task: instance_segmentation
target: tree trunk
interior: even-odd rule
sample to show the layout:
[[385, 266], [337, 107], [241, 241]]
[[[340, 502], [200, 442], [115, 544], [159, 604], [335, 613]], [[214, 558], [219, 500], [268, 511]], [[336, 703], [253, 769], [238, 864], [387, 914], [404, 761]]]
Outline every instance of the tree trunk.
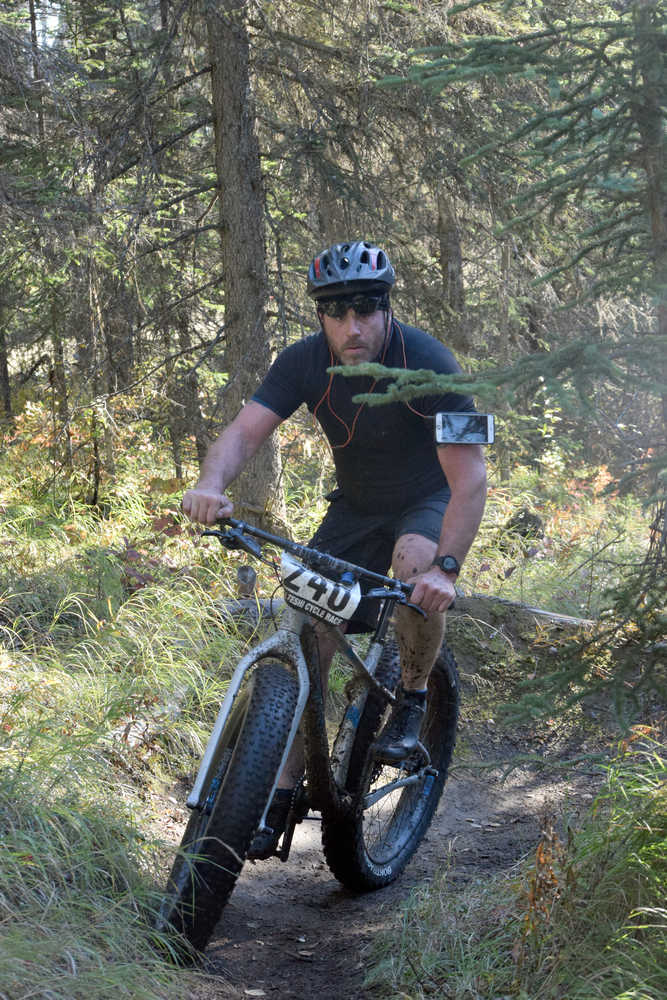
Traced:
[[5, 332], [2, 323], [2, 310], [0, 307], [0, 396], [4, 413], [6, 420], [10, 421], [12, 417], [11, 393], [9, 373], [7, 345]]
[[[249, 67], [249, 46], [246, 23], [247, 7], [245, 0], [206, 0], [205, 5], [212, 70], [212, 97], [215, 137], [216, 168], [219, 188], [219, 213], [225, 304], [226, 367], [230, 378], [223, 397], [223, 411], [226, 422], [232, 419], [252, 393], [258, 381], [265, 373], [271, 361], [271, 349], [265, 326], [265, 316], [268, 294], [264, 233], [264, 198]], [[238, 516], [270, 524], [272, 515], [284, 521], [285, 511], [280, 480], [280, 453], [275, 435], [259, 452], [236, 482], [233, 490]]]
[[33, 77], [37, 93], [38, 134], [40, 143], [40, 153], [44, 155], [45, 130], [44, 125], [43, 91], [39, 61], [39, 55], [36, 12], [34, 0], [29, 0], [29, 12], [31, 28], [31, 36], [32, 58]]
[[[100, 398], [103, 392], [100, 382], [102, 363], [101, 338], [105, 331], [104, 310], [100, 300], [100, 280], [92, 254], [87, 261], [89, 319], [91, 368], [92, 375], [91, 382], [92, 393], [97, 406], [104, 405]], [[99, 496], [99, 485], [102, 479], [102, 470], [99, 443], [100, 435], [104, 445], [104, 471], [110, 476], [115, 475], [115, 464], [113, 440], [108, 421], [95, 419], [91, 425], [92, 461], [91, 465], [93, 480], [91, 495]], [[104, 365], [106, 394], [111, 395], [118, 386], [114, 372], [125, 365], [125, 360], [120, 353], [117, 359], [108, 352]], [[91, 228], [93, 215], [91, 210]]]
[[[505, 238], [501, 246], [501, 271], [499, 295], [499, 348], [497, 360], [500, 365], [508, 364], [511, 356], [510, 343], [511, 338], [510, 289], [511, 245], [509, 239]], [[501, 436], [496, 445], [500, 479], [503, 484], [509, 484], [511, 477], [511, 457], [509, 447]], [[507, 408], [506, 402], [498, 402], [497, 409], [500, 413]]]
[[462, 255], [458, 222], [454, 205], [449, 195], [444, 189], [440, 189], [437, 194], [438, 214], [438, 237], [443, 288], [443, 305], [445, 318], [444, 341], [457, 353], [470, 354], [470, 336], [464, 324], [465, 297], [462, 267]]
[[[52, 302], [52, 333], [53, 353], [51, 379], [54, 396], [54, 411], [58, 417], [61, 429], [57, 433], [56, 438], [62, 434], [64, 446], [63, 451], [63, 464], [69, 472], [73, 467], [73, 456], [70, 425], [70, 414], [64, 355], [63, 343], [57, 325], [57, 306]], [[57, 438], [54, 442], [54, 449], [57, 454]]]
[[[183, 437], [194, 435], [197, 457], [199, 464], [203, 461], [211, 441], [207, 432], [199, 401], [199, 381], [196, 371], [188, 370], [187, 374], [179, 378], [177, 384], [178, 400], [182, 405]], [[191, 343], [189, 317], [186, 309], [178, 309], [176, 322], [179, 350], [184, 354], [189, 354]]]
[[[638, 98], [633, 110], [642, 141], [642, 163], [646, 176], [647, 201], [646, 206], [652, 239], [653, 261], [653, 287], [656, 299], [656, 332], [663, 341], [667, 336], [667, 200], [665, 196], [665, 156], [667, 144], [664, 131], [664, 83], [662, 70], [664, 62], [657, 20], [657, 4], [652, 0], [643, 0], [636, 12], [638, 39], [637, 63], [640, 79]], [[656, 520], [662, 519], [662, 529], [656, 533], [663, 540], [655, 555], [656, 565], [664, 565], [667, 547], [667, 505], [664, 500], [664, 485], [655, 482], [655, 494], [658, 498]], [[663, 350], [656, 374], [661, 385], [667, 385], [667, 361]], [[662, 429], [667, 437], [667, 393], [662, 392]]]

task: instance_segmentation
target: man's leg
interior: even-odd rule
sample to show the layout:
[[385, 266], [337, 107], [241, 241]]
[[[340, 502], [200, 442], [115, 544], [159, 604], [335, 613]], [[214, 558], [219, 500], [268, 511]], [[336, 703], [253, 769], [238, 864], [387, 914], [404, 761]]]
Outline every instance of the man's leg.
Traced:
[[[330, 496], [331, 502], [323, 521], [308, 544], [312, 547], [377, 571], [385, 573], [391, 550], [393, 533], [389, 533], [378, 543], [374, 535], [382, 517], [355, 512], [344, 500], [337, 490]], [[250, 857], [266, 857], [273, 853], [280, 835], [284, 829], [294, 789], [303, 776], [305, 767], [303, 737], [299, 730], [296, 736], [284, 768], [279, 777], [274, 799], [267, 818], [267, 824], [277, 831], [273, 836], [258, 833], [253, 842]], [[318, 640], [323, 693], [326, 700], [330, 666], [337, 647], [327, 630], [316, 627]], [[375, 550], [379, 543], [382, 550], [379, 556]], [[369, 537], [372, 545], [367, 547]], [[361, 615], [360, 622], [365, 621]]]
[[[395, 625], [400, 654], [403, 687], [407, 690], [424, 690], [432, 668], [444, 638], [446, 614], [431, 613], [426, 618], [408, 608], [398, 606], [395, 615]], [[431, 566], [437, 550], [436, 544], [422, 535], [414, 534], [405, 534], [398, 539], [394, 549], [392, 564], [393, 575], [402, 580], [406, 580], [426, 570]]]
[[[428, 679], [444, 638], [445, 614], [432, 613], [426, 618], [411, 609], [399, 606], [395, 613], [395, 628], [399, 647], [402, 679], [396, 704], [376, 743], [376, 757], [388, 763], [399, 763], [413, 752], [417, 743], [426, 705], [426, 691]], [[392, 568], [394, 576], [406, 580], [426, 570], [431, 565], [438, 547], [434, 542], [418, 534], [405, 534], [398, 539], [394, 549]]]

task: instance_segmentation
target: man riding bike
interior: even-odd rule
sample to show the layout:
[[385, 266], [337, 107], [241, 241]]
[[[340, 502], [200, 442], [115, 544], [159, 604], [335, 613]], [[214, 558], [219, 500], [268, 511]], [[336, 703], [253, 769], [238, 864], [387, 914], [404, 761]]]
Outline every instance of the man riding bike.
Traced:
[[[450, 350], [426, 333], [395, 320], [388, 296], [396, 278], [387, 254], [369, 241], [337, 243], [313, 257], [308, 274], [308, 293], [315, 301], [320, 330], [282, 350], [254, 395], [212, 445], [204, 461], [197, 486], [183, 496], [183, 510], [193, 520], [209, 525], [232, 514], [233, 506], [225, 491], [271, 433], [304, 402], [322, 427], [332, 449], [338, 486], [328, 497], [329, 509], [309, 545], [384, 575], [391, 565], [393, 575], [415, 585], [410, 600], [424, 611], [424, 616], [401, 606], [395, 612], [395, 627], [401, 659], [401, 683], [393, 710], [375, 745], [379, 761], [396, 764], [410, 756], [417, 743], [425, 709], [428, 678], [444, 637], [445, 613], [455, 597], [454, 583], [480, 524], [486, 499], [485, 463], [480, 445], [435, 445], [434, 414], [439, 411], [473, 411], [472, 399], [455, 393], [442, 393], [376, 407], [352, 402], [357, 394], [383, 392], [388, 383], [365, 376], [344, 377], [326, 372], [331, 366], [377, 362], [392, 368], [429, 369], [441, 375], [461, 371]], [[269, 856], [283, 831], [294, 788], [303, 771], [301, 750], [295, 743], [266, 820], [274, 833], [257, 835], [249, 857]], [[371, 631], [377, 611], [372, 601], [362, 600], [347, 632]], [[320, 658], [324, 677], [335, 650], [330, 639], [320, 634]]]

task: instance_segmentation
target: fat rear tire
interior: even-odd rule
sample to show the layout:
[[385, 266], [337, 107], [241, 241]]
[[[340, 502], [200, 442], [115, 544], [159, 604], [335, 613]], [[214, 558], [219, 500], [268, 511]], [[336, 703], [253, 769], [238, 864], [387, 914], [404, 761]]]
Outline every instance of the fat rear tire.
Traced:
[[273, 786], [287, 740], [297, 702], [298, 682], [285, 666], [276, 662], [262, 662], [252, 672], [245, 688], [238, 694], [222, 737], [217, 768], [206, 794], [204, 808], [193, 810], [171, 871], [157, 921], [159, 931], [177, 931], [197, 951], [205, 948], [235, 885]]
[[[375, 762], [372, 747], [384, 717], [383, 705], [379, 696], [370, 693], [358, 726], [350, 760], [346, 789], [353, 798], [354, 806], [346, 815], [323, 816], [323, 848], [328, 865], [337, 879], [353, 891], [364, 892], [379, 889], [393, 882], [401, 873], [415, 852], [427, 830], [442, 794], [454, 747], [459, 707], [459, 684], [455, 659], [450, 649], [444, 644], [429, 678], [427, 706], [421, 739], [428, 751], [438, 776], [428, 776], [418, 784], [395, 790], [367, 809], [363, 809], [363, 800], [368, 792], [400, 776], [398, 769]], [[387, 687], [395, 687], [400, 676], [398, 654], [394, 644], [389, 643], [378, 670], [378, 677]]]

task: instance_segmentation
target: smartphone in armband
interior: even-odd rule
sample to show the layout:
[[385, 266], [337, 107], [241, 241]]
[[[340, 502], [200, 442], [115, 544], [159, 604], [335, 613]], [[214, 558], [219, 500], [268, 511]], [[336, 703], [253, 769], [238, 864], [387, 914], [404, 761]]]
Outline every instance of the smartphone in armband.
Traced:
[[440, 412], [435, 414], [435, 436], [436, 444], [490, 444], [494, 442], [494, 416], [490, 414], [480, 414], [462, 411], [458, 412]]

